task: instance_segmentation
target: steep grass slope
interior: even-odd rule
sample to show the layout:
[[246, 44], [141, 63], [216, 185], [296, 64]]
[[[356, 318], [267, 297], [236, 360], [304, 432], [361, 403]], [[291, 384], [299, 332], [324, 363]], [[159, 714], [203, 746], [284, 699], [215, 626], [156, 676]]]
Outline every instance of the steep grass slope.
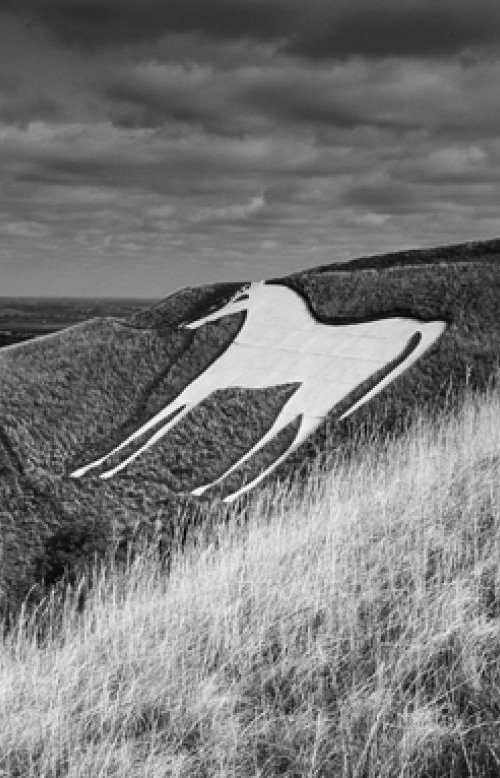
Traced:
[[273, 494], [256, 502], [245, 528], [236, 523], [219, 532], [218, 542], [177, 556], [167, 579], [151, 548], [124, 572], [102, 569], [82, 615], [73, 608], [75, 597], [51, 603], [29, 623], [25, 621], [4, 640], [0, 652], [0, 770], [4, 776], [121, 776], [240, 776], [326, 776], [378, 778], [433, 778], [498, 775], [500, 760], [500, 579], [498, 569], [500, 526], [500, 401], [497, 387], [484, 396], [471, 395], [440, 419], [418, 419], [403, 438], [374, 440], [356, 459], [336, 463], [331, 474], [311, 479], [303, 496]]
[[[208, 509], [216, 522], [225, 517], [217, 497], [225, 491], [211, 490], [204, 502], [191, 499], [184, 492], [221, 474], [262, 436], [278, 413], [290, 390], [287, 386], [251, 391], [235, 389], [214, 393], [164, 439], [108, 483], [93, 475], [78, 482], [67, 477], [74, 469], [108, 451], [157, 412], [229, 345], [242, 323], [241, 314], [227, 317], [193, 332], [177, 327], [182, 322], [198, 318], [221, 306], [239, 287], [234, 283], [181, 291], [158, 305], [123, 322], [111, 318], [92, 320], [41, 344], [27, 344], [0, 356], [0, 610], [17, 606], [25, 594], [57, 579], [65, 568], [103, 554], [113, 541], [123, 549], [139, 529], [147, 534], [160, 524], [167, 546], [174, 535], [184, 536], [189, 526], [203, 522]], [[300, 273], [278, 280], [302, 293], [318, 319], [339, 323], [396, 315], [448, 321], [446, 332], [433, 349], [387, 389], [343, 422], [337, 420], [343, 408], [335, 407], [321, 428], [276, 473], [278, 480], [306, 470], [319, 452], [355, 452], [358, 431], [376, 434], [402, 431], [417, 412], [443, 409], [448, 401], [458, 401], [466, 387], [484, 389], [497, 367], [500, 350], [500, 242], [491, 242], [371, 258]], [[268, 447], [233, 474], [223, 488], [232, 491], [259, 472], [289, 444], [297, 429], [292, 424]]]

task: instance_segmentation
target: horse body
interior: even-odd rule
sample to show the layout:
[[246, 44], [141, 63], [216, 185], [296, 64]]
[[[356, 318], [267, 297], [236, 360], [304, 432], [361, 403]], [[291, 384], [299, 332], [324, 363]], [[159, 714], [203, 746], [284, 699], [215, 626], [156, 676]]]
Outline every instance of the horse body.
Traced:
[[[394, 317], [356, 324], [336, 325], [321, 324], [312, 317], [303, 298], [287, 287], [258, 282], [251, 285], [219, 310], [184, 326], [194, 329], [236, 312], [246, 311], [246, 319], [238, 335], [222, 355], [180, 392], [175, 399], [107, 455], [75, 471], [72, 477], [79, 477], [91, 469], [104, 464], [107, 459], [168, 418], [147, 440], [121, 462], [101, 474], [102, 479], [116, 474], [159, 440], [193, 408], [209, 396], [213, 391], [233, 387], [254, 389], [286, 384], [298, 384], [297, 388], [285, 403], [271, 427], [256, 445], [215, 480], [194, 490], [193, 494], [200, 495], [209, 488], [222, 481], [262, 448], [292, 421], [300, 417], [300, 424], [294, 440], [287, 450], [253, 480], [224, 499], [230, 502], [257, 484], [307, 438], [336, 404], [380, 370], [394, 362], [394, 367], [373, 387], [344, 412], [340, 419], [349, 415], [415, 362], [441, 334], [445, 325], [442, 321], [425, 322], [403, 317]], [[417, 333], [419, 338], [413, 349], [401, 360], [397, 361]]]

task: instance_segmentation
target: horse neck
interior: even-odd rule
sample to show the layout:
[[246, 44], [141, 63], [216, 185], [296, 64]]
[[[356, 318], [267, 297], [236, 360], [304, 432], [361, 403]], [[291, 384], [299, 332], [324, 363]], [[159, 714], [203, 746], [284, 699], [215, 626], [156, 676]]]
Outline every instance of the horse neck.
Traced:
[[247, 332], [250, 330], [258, 331], [269, 322], [269, 326], [272, 327], [276, 334], [288, 333], [295, 328], [300, 329], [300, 324], [305, 321], [310, 322], [311, 318], [306, 306], [302, 299], [294, 293], [287, 290], [288, 294], [284, 296], [276, 301], [270, 301], [267, 307], [258, 306], [254, 308], [251, 304], [246, 308], [246, 317], [244, 328]]

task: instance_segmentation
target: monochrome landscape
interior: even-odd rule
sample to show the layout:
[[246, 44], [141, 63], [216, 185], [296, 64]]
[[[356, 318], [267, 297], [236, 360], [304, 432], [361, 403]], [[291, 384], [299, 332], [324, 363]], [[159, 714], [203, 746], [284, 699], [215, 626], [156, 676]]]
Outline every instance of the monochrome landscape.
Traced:
[[[1, 605], [5, 628], [2, 714], [12, 746], [3, 745], [8, 774], [50, 774], [51, 768], [82, 775], [82, 765], [100, 763], [107, 748], [120, 775], [150, 763], [153, 776], [167, 760], [171, 774], [211, 774], [219, 760], [231, 770], [250, 775], [246, 759], [261, 760], [270, 774], [304, 771], [317, 758], [326, 775], [341, 769], [345, 759], [374, 775], [388, 774], [405, 762], [434, 776], [450, 764], [449, 775], [461, 775], [471, 762], [494, 769], [497, 745], [495, 652], [498, 440], [496, 385], [499, 347], [500, 240], [361, 258], [261, 282], [188, 287], [151, 306], [130, 303], [131, 316], [99, 315], [55, 332], [0, 349], [1, 530], [2, 534]], [[74, 711], [71, 726], [53, 718], [54, 694], [63, 694], [66, 706], [82, 706], [90, 741]], [[78, 674], [104, 648], [105, 656], [94, 666], [98, 687], [68, 685], [71, 668]], [[21, 735], [11, 711], [27, 716], [20, 694], [43, 694], [31, 713], [34, 724]], [[52, 687], [28, 684], [27, 663], [47, 663]], [[261, 715], [282, 737], [258, 750]], [[231, 726], [242, 728], [220, 753], [219, 731]], [[200, 715], [205, 722], [191, 744], [188, 735]], [[66, 750], [75, 737], [80, 756]], [[132, 691], [140, 682], [144, 699]]]
[[494, 778], [500, 775], [500, 4], [494, 0], [0, 0], [0, 778]]

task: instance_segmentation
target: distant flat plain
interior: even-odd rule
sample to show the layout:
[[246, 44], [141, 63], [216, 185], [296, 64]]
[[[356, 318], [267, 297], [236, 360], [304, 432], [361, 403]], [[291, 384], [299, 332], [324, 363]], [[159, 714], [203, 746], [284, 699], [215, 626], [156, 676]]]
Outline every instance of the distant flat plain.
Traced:
[[0, 348], [54, 332], [95, 317], [109, 316], [125, 318], [152, 305], [157, 300], [143, 299], [100, 298], [18, 298], [0, 297]]

